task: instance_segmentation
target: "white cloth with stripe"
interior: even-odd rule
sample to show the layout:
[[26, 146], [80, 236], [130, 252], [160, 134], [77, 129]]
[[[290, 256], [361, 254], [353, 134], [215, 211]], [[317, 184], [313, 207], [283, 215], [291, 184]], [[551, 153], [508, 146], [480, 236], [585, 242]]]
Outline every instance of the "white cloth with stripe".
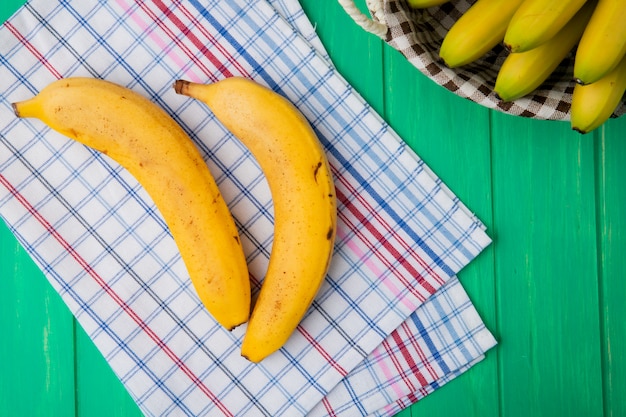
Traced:
[[[49, 279], [146, 415], [286, 415], [366, 414], [391, 415], [470, 367], [495, 343], [454, 275], [491, 243], [482, 225], [333, 68], [302, 11], [294, 2], [200, 2], [191, 0], [171, 5], [160, 1], [134, 2], [130, 0], [55, 2], [36, 0], [29, 3], [0, 28], [0, 69], [5, 83], [0, 88], [0, 215]], [[245, 325], [230, 333], [220, 328], [199, 302], [165, 224], [140, 185], [114, 161], [49, 130], [37, 121], [15, 119], [9, 103], [31, 96], [55, 78], [83, 75], [108, 79], [138, 91], [166, 109], [191, 135], [204, 155], [239, 225], [256, 291], [266, 266], [272, 235], [271, 195], [263, 176], [250, 154], [198, 103], [175, 94], [170, 86], [177, 77], [205, 83], [233, 75], [248, 76], [286, 96], [306, 115], [325, 146], [334, 172], [339, 202], [339, 220], [335, 255], [325, 284], [304, 321], [283, 349], [258, 365], [246, 362], [238, 352]]]

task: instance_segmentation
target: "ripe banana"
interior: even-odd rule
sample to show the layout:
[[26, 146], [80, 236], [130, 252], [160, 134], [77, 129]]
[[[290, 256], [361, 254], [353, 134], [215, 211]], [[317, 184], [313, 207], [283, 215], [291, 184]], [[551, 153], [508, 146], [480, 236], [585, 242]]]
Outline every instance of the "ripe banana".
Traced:
[[103, 80], [77, 77], [58, 80], [48, 85], [33, 98], [12, 104], [17, 116], [37, 118], [56, 131], [107, 155], [124, 167], [139, 181], [153, 200], [168, 226], [180, 252], [194, 286], [200, 298], [214, 318], [228, 330], [247, 321], [250, 310], [250, 284], [247, 266], [236, 226], [212, 176], [200, 153], [186, 133], [166, 112], [146, 98], [122, 86]]
[[484, 55], [503, 40], [505, 32], [511, 18], [523, 0], [478, 0], [454, 23], [444, 38], [439, 54], [448, 68], [455, 68], [472, 62]]
[[624, 96], [626, 89], [626, 57], [624, 57], [617, 67], [596, 82], [586, 85], [576, 84], [572, 95], [571, 112], [571, 125], [573, 129], [581, 133], [587, 133], [597, 128], [610, 118]]
[[513, 16], [507, 29], [504, 38], [504, 42], [508, 49], [513, 52], [522, 52], [527, 51], [547, 41], [559, 32], [584, 4], [586, 0], [524, 0]]
[[580, 41], [575, 58], [574, 67], [574, 77], [579, 83], [586, 84], [595, 82], [617, 66], [626, 52], [626, 0], [600, 0]]
[[409, 6], [413, 8], [424, 8], [436, 6], [449, 2], [451, 0], [408, 0]]
[[515, 100], [530, 93], [540, 86], [553, 72], [575, 46], [581, 37], [592, 14], [595, 6], [595, 1], [589, 0], [574, 16], [555, 36], [546, 42], [526, 52], [511, 53], [507, 56], [498, 72], [494, 89], [499, 98], [506, 102]]
[[325, 277], [333, 251], [336, 228], [336, 201], [334, 185], [324, 149], [306, 119], [291, 102], [269, 89], [243, 77], [232, 77], [210, 84], [199, 84], [181, 80], [175, 83], [176, 92], [199, 100], [207, 104], [219, 121], [247, 147], [258, 162], [265, 175], [272, 194], [274, 209], [274, 239], [267, 272], [246, 330], [241, 349], [242, 356], [253, 362], [258, 362], [282, 347], [296, 328], [311, 304]]

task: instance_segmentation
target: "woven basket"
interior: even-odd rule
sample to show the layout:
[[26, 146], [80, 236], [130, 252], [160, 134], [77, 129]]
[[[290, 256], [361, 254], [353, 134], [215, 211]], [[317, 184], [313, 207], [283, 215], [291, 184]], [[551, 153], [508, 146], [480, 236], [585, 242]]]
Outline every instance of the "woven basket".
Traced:
[[[405, 56], [408, 61], [437, 84], [456, 94], [486, 107], [510, 114], [530, 118], [548, 120], [568, 120], [574, 83], [572, 79], [574, 57], [572, 53], [566, 58], [543, 85], [532, 94], [509, 103], [504, 103], [495, 96], [493, 89], [498, 71], [507, 54], [506, 50], [501, 44], [480, 59], [461, 68], [451, 69], [445, 66], [438, 57], [439, 48], [445, 35], [453, 24], [476, 0], [452, 0], [440, 6], [417, 10], [410, 8], [406, 0], [365, 0], [371, 16], [360, 13], [353, 0], [337, 0], [355, 22], [365, 30], [378, 36]], [[612, 116], [617, 118], [626, 112], [626, 104], [622, 101]]]

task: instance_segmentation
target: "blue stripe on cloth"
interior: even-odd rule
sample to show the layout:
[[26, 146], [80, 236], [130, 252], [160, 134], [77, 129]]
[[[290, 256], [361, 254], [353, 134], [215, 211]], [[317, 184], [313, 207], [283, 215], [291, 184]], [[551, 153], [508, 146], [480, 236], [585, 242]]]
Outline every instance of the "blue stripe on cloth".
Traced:
[[416, 327], [420, 335], [423, 339], [428, 347], [433, 357], [441, 368], [444, 374], [450, 371], [446, 362], [442, 359], [441, 355], [432, 340], [431, 336], [422, 323], [419, 318], [416, 314], [411, 314], [410, 318]]
[[[496, 343], [486, 329], [477, 323], [478, 314], [471, 304], [466, 303], [466, 294], [458, 279], [454, 277], [447, 283], [430, 299], [417, 309], [401, 328], [411, 334], [399, 344], [395, 339], [403, 337], [399, 332], [396, 337], [389, 336], [385, 341], [384, 348], [378, 348], [359, 365], [309, 413], [309, 417], [321, 417], [327, 415], [346, 416], [375, 414], [381, 407], [403, 400], [405, 396], [414, 400], [422, 397], [445, 383], [453, 377], [464, 371]], [[450, 323], [461, 328], [470, 326], [476, 327], [469, 339], [475, 337], [483, 341], [442, 337]], [[462, 347], [474, 352], [473, 356], [464, 359], [456, 355]], [[411, 368], [403, 359], [409, 354], [415, 363]], [[428, 341], [421, 337], [424, 332], [429, 334]], [[439, 346], [436, 350], [432, 348], [435, 343]], [[444, 300], [438, 305], [433, 301]], [[447, 305], [442, 309], [442, 302]], [[398, 410], [394, 406], [389, 409]], [[424, 329], [421, 333], [417, 329]]]

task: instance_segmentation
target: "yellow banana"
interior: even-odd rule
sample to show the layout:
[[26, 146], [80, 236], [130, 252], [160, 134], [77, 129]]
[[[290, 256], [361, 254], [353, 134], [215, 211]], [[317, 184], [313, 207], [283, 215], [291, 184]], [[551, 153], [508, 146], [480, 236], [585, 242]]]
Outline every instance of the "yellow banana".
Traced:
[[530, 50], [547, 41], [559, 32], [584, 4], [586, 0], [524, 0], [513, 16], [507, 29], [504, 38], [504, 42], [508, 49], [513, 52], [522, 52]]
[[571, 112], [571, 125], [573, 129], [581, 133], [587, 133], [597, 128], [610, 118], [624, 96], [626, 89], [626, 57], [624, 57], [616, 68], [597, 81], [586, 85], [576, 84], [572, 95]]
[[53, 129], [68, 137], [109, 156], [130, 172], [147, 191], [165, 220], [176, 243], [198, 295], [214, 318], [228, 330], [247, 321], [250, 310], [250, 284], [247, 266], [236, 226], [212, 176], [200, 153], [186, 133], [166, 112], [146, 98], [125, 87], [103, 80], [77, 77], [58, 80], [48, 85], [32, 98], [12, 104], [17, 116], [37, 118]]
[[331, 173], [323, 147], [305, 118], [291, 102], [269, 89], [243, 77], [234, 77], [210, 84], [199, 84], [181, 80], [175, 83], [176, 92], [199, 100], [207, 104], [217, 118], [229, 130], [249, 149], [258, 162], [265, 175], [272, 194], [274, 209], [274, 238], [267, 272], [246, 330], [241, 349], [242, 356], [253, 362], [258, 362], [282, 347], [296, 328], [310, 306], [326, 275], [333, 250], [336, 227], [336, 197]]
[[586, 84], [593, 83], [618, 65], [622, 58], [626, 53], [626, 0], [599, 0], [598, 4], [581, 39], [576, 53], [574, 65], [574, 77], [579, 83]]
[[511, 18], [523, 0], [478, 0], [454, 23], [444, 38], [439, 53], [447, 67], [454, 68], [473, 62], [484, 55], [503, 40], [507, 26]]
[[595, 1], [588, 1], [566, 25], [563, 29], [548, 41], [526, 52], [511, 53], [507, 56], [499, 70], [496, 80], [494, 90], [498, 97], [504, 101], [513, 101], [530, 93], [540, 86], [554, 71], [557, 67], [573, 49], [581, 37], [588, 21], [594, 10]]
[[441, 5], [450, 1], [451, 0], [408, 0], [409, 6], [413, 8], [424, 8], [436, 6]]

